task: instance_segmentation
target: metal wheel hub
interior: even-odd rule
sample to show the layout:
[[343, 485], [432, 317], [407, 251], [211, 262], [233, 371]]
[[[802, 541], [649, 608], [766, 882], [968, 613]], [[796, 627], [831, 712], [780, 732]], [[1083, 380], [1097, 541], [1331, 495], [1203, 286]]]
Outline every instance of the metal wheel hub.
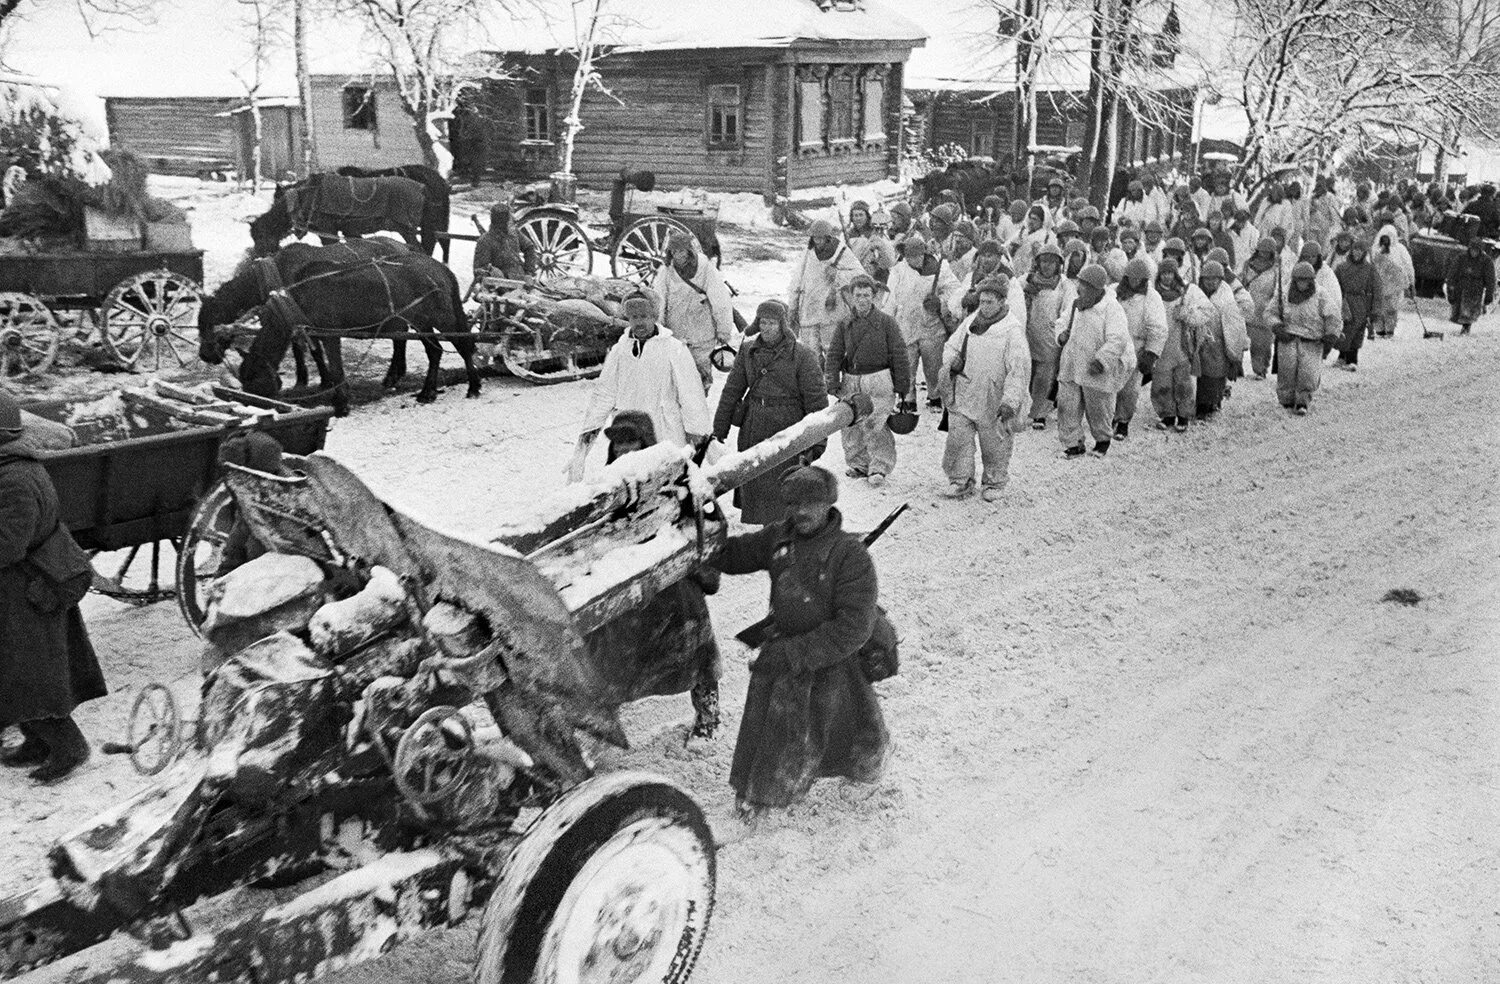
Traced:
[[154, 315], [147, 320], [147, 329], [150, 334], [159, 338], [168, 335], [172, 330], [174, 326], [173, 322], [166, 318], [159, 315]]
[[558, 984], [629, 984], [661, 981], [666, 976], [694, 912], [694, 889], [698, 877], [684, 853], [656, 839], [662, 831], [654, 821], [645, 821], [604, 848], [581, 870], [558, 915], [562, 917], [544, 962]]
[[13, 350], [18, 350], [22, 348], [23, 344], [23, 337], [20, 331], [14, 328], [8, 328], [0, 329], [0, 347]]

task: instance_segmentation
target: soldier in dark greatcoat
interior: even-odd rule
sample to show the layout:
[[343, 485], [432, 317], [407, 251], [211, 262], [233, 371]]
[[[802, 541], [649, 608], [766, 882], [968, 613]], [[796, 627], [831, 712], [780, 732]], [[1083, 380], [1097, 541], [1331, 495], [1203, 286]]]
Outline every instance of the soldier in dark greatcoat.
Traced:
[[858, 537], [842, 529], [842, 516], [835, 506], [838, 482], [830, 472], [812, 465], [791, 471], [782, 481], [789, 512], [787, 519], [756, 532], [731, 537], [715, 563], [724, 573], [739, 574], [769, 571], [772, 628], [751, 667], [751, 678], [729, 778], [742, 816], [748, 819], [764, 809], [790, 805], [803, 798], [817, 778], [838, 776], [869, 783], [881, 776], [889, 747], [889, 737], [875, 691], [865, 674], [859, 654], [877, 623], [877, 576], [868, 550]]
[[11, 396], [0, 389], [0, 731], [14, 724], [23, 733], [22, 743], [0, 754], [0, 762], [12, 767], [37, 766], [29, 775], [40, 782], [60, 780], [89, 757], [89, 745], [71, 716], [77, 704], [102, 696], [108, 691], [77, 605], [91, 582], [90, 560], [61, 523], [59, 499], [48, 475], [22, 434], [19, 406]]

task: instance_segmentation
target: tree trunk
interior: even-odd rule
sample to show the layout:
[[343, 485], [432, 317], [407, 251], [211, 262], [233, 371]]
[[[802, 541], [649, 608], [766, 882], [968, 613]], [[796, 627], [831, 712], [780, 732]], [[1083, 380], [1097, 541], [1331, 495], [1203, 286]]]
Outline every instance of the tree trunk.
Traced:
[[423, 163], [436, 170], [446, 179], [452, 171], [453, 156], [446, 143], [446, 139], [438, 124], [443, 115], [430, 110], [424, 105], [418, 107], [413, 120], [413, 130], [417, 143], [423, 154]]
[[319, 166], [306, 37], [306, 0], [294, 0], [293, 7], [295, 67], [300, 106], [299, 121], [304, 174], [312, 174]]
[[564, 121], [563, 140], [560, 171], [571, 174], [574, 149], [577, 134], [583, 129], [581, 118], [581, 105], [586, 91], [588, 77], [592, 69], [592, 49], [578, 53], [579, 61], [575, 71], [570, 98], [568, 114]]
[[1106, 34], [1106, 24], [1112, 5], [1111, 0], [1093, 0], [1091, 7], [1090, 28], [1089, 83], [1084, 107], [1087, 114], [1085, 130], [1076, 176], [1077, 191], [1094, 198], [1093, 188], [1097, 161], [1102, 154], [1105, 141], [1105, 122], [1104, 118], [1106, 81], [1110, 70], [1108, 62], [1110, 52]]
[[251, 155], [251, 188], [253, 193], [258, 193], [261, 188], [263, 156], [263, 118], [256, 93], [250, 93], [249, 108], [253, 129]]

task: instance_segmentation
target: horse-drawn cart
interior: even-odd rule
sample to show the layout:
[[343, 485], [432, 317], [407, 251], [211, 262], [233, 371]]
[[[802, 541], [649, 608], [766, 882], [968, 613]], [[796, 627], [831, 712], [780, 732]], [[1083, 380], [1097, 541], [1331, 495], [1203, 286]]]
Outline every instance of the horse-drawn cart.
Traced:
[[[718, 206], [714, 202], [683, 200], [673, 203], [656, 203], [637, 196], [654, 188], [655, 178], [651, 172], [624, 172], [614, 182], [608, 223], [596, 225], [596, 239], [586, 231], [577, 203], [560, 197], [555, 186], [545, 181], [527, 185], [513, 200], [513, 217], [517, 229], [535, 244], [539, 280], [591, 275], [595, 251], [611, 254], [611, 277], [648, 285], [666, 256], [667, 241], [673, 231], [685, 231], [696, 237], [705, 255], [717, 262], [722, 258], [717, 234]], [[461, 234], [446, 234], [450, 238], [475, 239]]]
[[204, 617], [207, 596], [232, 519], [231, 500], [217, 473], [219, 445], [229, 434], [252, 427], [272, 435], [289, 453], [306, 454], [322, 449], [332, 409], [303, 409], [229, 389], [188, 390], [157, 384], [146, 390], [120, 390], [92, 400], [46, 401], [26, 405], [27, 411], [72, 429], [78, 443], [74, 448], [37, 451], [59, 494], [63, 521], [83, 548], [97, 555], [118, 555], [111, 572], [96, 570], [94, 589], [121, 600], [144, 604], [174, 595], [174, 588], [162, 580], [163, 542], [175, 551], [176, 595], [184, 616], [195, 629]]
[[55, 362], [66, 331], [56, 314], [73, 310], [91, 319], [107, 352], [121, 367], [149, 373], [180, 368], [197, 355], [196, 327], [203, 274], [202, 250], [154, 250], [114, 253], [78, 250], [31, 252], [9, 239], [0, 255], [0, 378], [33, 377], [45, 373]]

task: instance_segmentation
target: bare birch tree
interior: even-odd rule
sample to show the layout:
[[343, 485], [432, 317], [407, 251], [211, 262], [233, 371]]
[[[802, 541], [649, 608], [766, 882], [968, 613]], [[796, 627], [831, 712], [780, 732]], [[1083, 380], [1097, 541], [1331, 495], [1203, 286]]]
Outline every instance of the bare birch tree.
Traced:
[[1436, 28], [1450, 0], [1413, 3], [1409, 0], [1238, 0], [1240, 17], [1237, 59], [1240, 93], [1251, 126], [1246, 156], [1253, 172], [1253, 192], [1278, 168], [1290, 165], [1327, 163], [1335, 150], [1349, 150], [1395, 140], [1426, 142], [1452, 153], [1459, 134], [1495, 135], [1500, 78], [1492, 61], [1462, 58]]
[[425, 162], [446, 176], [452, 169], [452, 154], [449, 150], [447, 128], [463, 94], [480, 87], [486, 78], [507, 78], [497, 58], [477, 53], [483, 48], [488, 24], [498, 17], [513, 16], [527, 0], [337, 0], [337, 12], [358, 18], [377, 49], [379, 60], [391, 73], [402, 108], [408, 116]]
[[610, 0], [571, 0], [573, 43], [568, 52], [577, 60], [570, 93], [569, 111], [564, 120], [562, 135], [563, 146], [560, 170], [571, 175], [574, 147], [577, 135], [585, 128], [580, 114], [587, 91], [591, 88], [611, 98], [616, 98], [605, 84], [596, 63], [606, 55], [610, 46], [617, 43], [626, 21], [623, 17], [608, 10]]
[[285, 33], [282, 12], [274, 0], [236, 0], [240, 10], [242, 23], [247, 32], [250, 55], [245, 64], [232, 69], [231, 73], [245, 90], [252, 124], [251, 166], [251, 189], [258, 193], [262, 176], [264, 124], [261, 109], [261, 97], [267, 71], [276, 48], [285, 41]]

